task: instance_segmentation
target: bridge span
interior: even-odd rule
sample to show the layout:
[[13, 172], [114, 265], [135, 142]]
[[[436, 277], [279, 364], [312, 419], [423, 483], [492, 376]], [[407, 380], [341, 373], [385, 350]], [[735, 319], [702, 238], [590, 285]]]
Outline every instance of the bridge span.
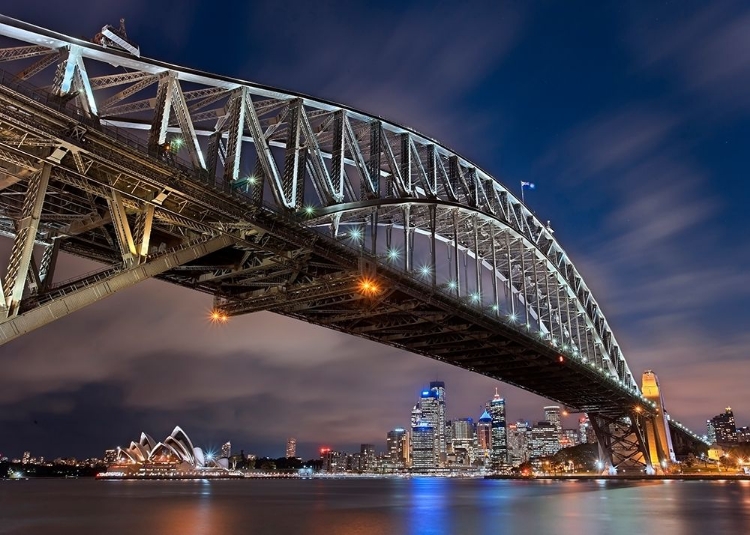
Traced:
[[[435, 140], [400, 125], [331, 102], [137, 56], [0, 16], [0, 222], [0, 233], [14, 240], [0, 299], [0, 343], [4, 343], [147, 278], [153, 277], [213, 295], [215, 321], [264, 309], [446, 362], [520, 387], [590, 415], [606, 462], [612, 467], [654, 470], [672, 449], [658, 422], [667, 422], [678, 444], [701, 439], [665, 416], [660, 398], [641, 391], [596, 300], [549, 227], [491, 175]], [[60, 251], [103, 263], [102, 269], [65, 282], [54, 280], [55, 264]]]

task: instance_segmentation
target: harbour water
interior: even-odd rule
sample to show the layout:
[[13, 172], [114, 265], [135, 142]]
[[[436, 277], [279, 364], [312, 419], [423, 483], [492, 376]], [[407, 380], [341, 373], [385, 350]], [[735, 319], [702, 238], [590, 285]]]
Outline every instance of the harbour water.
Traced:
[[407, 479], [136, 481], [50, 480], [0, 481], [0, 534], [25, 535], [132, 535], [169, 534], [181, 535], [268, 534], [363, 535], [388, 534], [429, 535], [466, 534], [675, 534], [750, 534], [750, 481], [617, 481], [607, 480], [567, 481], [471, 480], [428, 478]]

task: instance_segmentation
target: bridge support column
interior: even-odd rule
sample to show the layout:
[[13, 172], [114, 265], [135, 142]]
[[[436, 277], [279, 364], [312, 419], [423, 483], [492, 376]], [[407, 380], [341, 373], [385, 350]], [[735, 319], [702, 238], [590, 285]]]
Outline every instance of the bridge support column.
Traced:
[[42, 296], [48, 300], [0, 324], [0, 345], [53, 321], [142, 281], [156, 276], [178, 266], [182, 265], [233, 244], [236, 239], [226, 234], [188, 245], [157, 257], [142, 264], [120, 270], [116, 268], [62, 287], [51, 295]]
[[632, 471], [645, 471], [650, 474], [655, 473], [648, 453], [643, 431], [644, 423], [644, 418], [637, 414], [629, 414], [618, 417], [613, 417], [596, 414], [589, 414], [590, 421], [596, 435], [599, 446], [600, 458], [602, 465], [600, 469], [614, 473]]

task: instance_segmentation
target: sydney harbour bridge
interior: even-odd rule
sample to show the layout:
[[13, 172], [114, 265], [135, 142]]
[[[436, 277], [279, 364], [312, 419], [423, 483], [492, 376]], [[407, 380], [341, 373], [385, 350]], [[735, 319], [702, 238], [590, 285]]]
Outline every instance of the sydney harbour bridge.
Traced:
[[[675, 460], [675, 451], [701, 439], [665, 414], [655, 375], [647, 371], [640, 387], [598, 303], [549, 227], [491, 175], [435, 140], [403, 126], [331, 102], [145, 58], [121, 28], [106, 27], [91, 43], [0, 15], [0, 233], [14, 240], [0, 292], [0, 345], [151, 277], [213, 295], [215, 321], [264, 309], [423, 355], [518, 386], [590, 416], [604, 460], [612, 469], [658, 471]], [[104, 267], [71, 280], [58, 280], [53, 276], [60, 251], [95, 261]]]

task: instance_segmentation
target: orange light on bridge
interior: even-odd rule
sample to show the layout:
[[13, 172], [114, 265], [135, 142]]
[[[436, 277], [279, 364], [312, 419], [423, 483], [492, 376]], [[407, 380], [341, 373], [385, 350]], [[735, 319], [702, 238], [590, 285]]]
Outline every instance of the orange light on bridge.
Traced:
[[213, 309], [209, 317], [212, 323], [226, 323], [228, 320], [228, 316], [224, 313], [219, 310]]
[[362, 278], [359, 283], [359, 289], [363, 294], [372, 296], [380, 292], [379, 286], [372, 279], [366, 278]]
[[563, 363], [564, 361], [564, 357], [561, 355], [559, 355], [558, 358], [558, 362]]
[[636, 406], [635, 409], [635, 410], [637, 413], [641, 413], [643, 410], [644, 409], [640, 406]]

